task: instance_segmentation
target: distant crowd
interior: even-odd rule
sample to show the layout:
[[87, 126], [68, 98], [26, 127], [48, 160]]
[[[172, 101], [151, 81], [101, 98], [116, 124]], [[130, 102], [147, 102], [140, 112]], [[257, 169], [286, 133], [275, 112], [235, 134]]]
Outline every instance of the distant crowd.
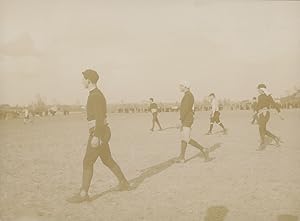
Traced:
[[[61, 105], [53, 106], [45, 108], [34, 107], [34, 106], [23, 107], [15, 106], [17, 107], [12, 107], [8, 105], [0, 105], [0, 120], [19, 118], [23, 118], [28, 111], [28, 115], [32, 117], [41, 117], [54, 116], [59, 113], [65, 116], [69, 115], [71, 111], [72, 112], [85, 112], [85, 107], [78, 105]], [[114, 104], [108, 105], [108, 111], [111, 113], [145, 113], [149, 112], [148, 104], [139, 104]], [[240, 102], [232, 103], [224, 102], [220, 102], [220, 110], [236, 111], [239, 110], [252, 110], [252, 101], [242, 101]], [[158, 112], [179, 112], [179, 105], [176, 103], [158, 103]], [[278, 103], [282, 109], [293, 109], [300, 108], [300, 100], [294, 100], [288, 102], [284, 100], [283, 101], [277, 100], [277, 104]], [[210, 106], [204, 102], [200, 103], [196, 103], [194, 107], [194, 111], [210, 111]]]

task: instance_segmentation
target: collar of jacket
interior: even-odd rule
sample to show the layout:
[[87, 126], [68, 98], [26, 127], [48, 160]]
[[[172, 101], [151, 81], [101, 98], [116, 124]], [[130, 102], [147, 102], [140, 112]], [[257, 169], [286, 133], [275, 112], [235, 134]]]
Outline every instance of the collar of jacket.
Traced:
[[91, 94], [97, 91], [98, 88], [97, 87], [89, 91], [89, 94]]

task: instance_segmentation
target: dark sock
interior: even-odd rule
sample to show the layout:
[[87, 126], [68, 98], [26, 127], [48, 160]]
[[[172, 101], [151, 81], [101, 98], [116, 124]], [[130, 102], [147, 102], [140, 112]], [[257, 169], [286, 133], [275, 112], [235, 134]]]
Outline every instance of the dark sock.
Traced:
[[210, 127], [209, 132], [212, 132], [213, 126], [213, 124], [210, 124]]
[[117, 178], [120, 184], [121, 183], [126, 183], [128, 182], [119, 166], [117, 166], [119, 165], [115, 163], [114, 165], [110, 167], [110, 169]]
[[192, 139], [190, 139], [189, 144], [197, 148], [202, 152], [203, 152], [204, 148], [203, 146], [202, 146], [196, 141]]
[[184, 158], [183, 159], [185, 158], [185, 154], [187, 146], [187, 142], [185, 141], [181, 141], [181, 149], [180, 158]]
[[275, 135], [268, 131], [266, 131], [266, 135], [272, 138], [272, 139], [276, 139], [277, 137]]
[[221, 123], [218, 124], [223, 128], [221, 129], [225, 130], [225, 128], [223, 124]]
[[83, 173], [82, 180], [81, 190], [85, 190], [86, 193], [88, 193], [90, 186], [93, 175], [93, 167], [89, 167], [91, 168], [83, 169]]

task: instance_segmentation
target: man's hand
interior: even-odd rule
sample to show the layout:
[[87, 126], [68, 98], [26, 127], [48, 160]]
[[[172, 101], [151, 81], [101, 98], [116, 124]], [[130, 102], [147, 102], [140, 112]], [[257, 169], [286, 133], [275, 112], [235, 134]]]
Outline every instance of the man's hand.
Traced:
[[91, 141], [91, 147], [96, 148], [100, 145], [100, 141], [99, 138], [94, 136]]
[[95, 128], [96, 124], [96, 120], [90, 120], [92, 121], [88, 121], [88, 128], [90, 129]]

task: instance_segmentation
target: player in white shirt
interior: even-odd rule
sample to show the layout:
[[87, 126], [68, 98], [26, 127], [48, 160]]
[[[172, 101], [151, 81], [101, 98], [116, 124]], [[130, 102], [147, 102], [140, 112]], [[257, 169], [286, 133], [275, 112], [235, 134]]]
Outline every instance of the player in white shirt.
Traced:
[[218, 102], [214, 93], [211, 93], [209, 96], [209, 100], [211, 104], [210, 124], [210, 128], [207, 134], [207, 135], [211, 135], [212, 134], [212, 130], [214, 125], [214, 123], [217, 123], [222, 128], [225, 135], [227, 133], [227, 129], [225, 128], [223, 124], [220, 120], [220, 117], [219, 106]]

